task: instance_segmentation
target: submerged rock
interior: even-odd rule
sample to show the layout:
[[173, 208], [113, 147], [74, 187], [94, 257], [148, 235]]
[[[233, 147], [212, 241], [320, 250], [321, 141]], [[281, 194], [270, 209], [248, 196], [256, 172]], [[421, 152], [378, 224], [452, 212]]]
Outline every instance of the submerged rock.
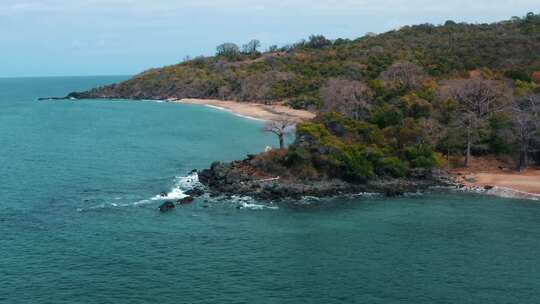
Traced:
[[165, 202], [159, 207], [160, 212], [167, 212], [173, 210], [175, 208], [175, 204], [173, 202], [169, 201]]

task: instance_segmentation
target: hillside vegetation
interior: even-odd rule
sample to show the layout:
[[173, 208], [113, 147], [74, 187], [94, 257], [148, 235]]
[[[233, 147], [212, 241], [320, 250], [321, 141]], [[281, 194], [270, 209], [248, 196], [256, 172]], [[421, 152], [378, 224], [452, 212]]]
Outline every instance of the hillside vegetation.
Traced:
[[284, 102], [292, 107], [316, 111], [321, 114], [314, 121], [297, 125], [297, 141], [284, 153], [267, 154], [268, 164], [262, 170], [296, 173], [304, 178], [337, 177], [347, 180], [360, 181], [376, 177], [398, 177], [410, 175], [418, 169], [427, 169], [445, 164], [451, 155], [465, 156], [465, 166], [472, 155], [499, 154], [515, 156], [520, 168], [525, 168], [537, 155], [540, 115], [540, 15], [529, 13], [525, 17], [489, 24], [470, 24], [448, 21], [443, 25], [425, 24], [405, 27], [379, 35], [370, 34], [356, 40], [340, 39], [331, 41], [320, 35], [311, 36], [308, 40], [279, 48], [274, 45], [265, 53], [259, 53], [259, 42], [255, 39], [241, 48], [231, 43], [220, 44], [215, 57], [200, 57], [175, 65], [147, 71], [123, 83], [69, 95], [78, 98], [130, 98], [139, 99], [204, 98], [271, 103]]

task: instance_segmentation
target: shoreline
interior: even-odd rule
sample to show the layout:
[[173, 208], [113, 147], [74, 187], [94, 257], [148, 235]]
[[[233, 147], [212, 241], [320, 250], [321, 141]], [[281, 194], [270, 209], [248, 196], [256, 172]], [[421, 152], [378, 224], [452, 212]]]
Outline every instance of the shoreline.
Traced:
[[470, 192], [481, 193], [506, 198], [512, 198], [540, 201], [540, 170], [531, 169], [525, 172], [474, 172], [468, 171], [456, 172], [455, 181], [459, 188]]
[[229, 112], [237, 116], [250, 119], [262, 121], [278, 121], [284, 119], [291, 120], [297, 123], [312, 119], [316, 116], [315, 114], [305, 110], [298, 110], [279, 104], [267, 105], [258, 103], [248, 102], [225, 101], [212, 99], [196, 99], [191, 98], [187, 99], [169, 99], [165, 101], [169, 102], [202, 105], [216, 109]]

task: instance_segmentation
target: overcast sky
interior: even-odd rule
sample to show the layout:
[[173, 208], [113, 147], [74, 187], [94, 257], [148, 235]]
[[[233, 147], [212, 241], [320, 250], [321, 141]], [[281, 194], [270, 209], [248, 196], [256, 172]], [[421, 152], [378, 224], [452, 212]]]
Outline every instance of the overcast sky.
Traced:
[[491, 22], [525, 15], [528, 11], [540, 12], [540, 0], [463, 0], [441, 1], [413, 0], [190, 0], [0, 0], [0, 77], [25, 76], [96, 75], [125, 75], [137, 73], [149, 68], [176, 63], [186, 56], [211, 55], [219, 43], [229, 41], [240, 44], [254, 38], [261, 40], [264, 46], [294, 42], [313, 34], [323, 34], [332, 39], [340, 37], [355, 38], [370, 32], [383, 32], [405, 25], [429, 22], [439, 24], [447, 20], [474, 22]]

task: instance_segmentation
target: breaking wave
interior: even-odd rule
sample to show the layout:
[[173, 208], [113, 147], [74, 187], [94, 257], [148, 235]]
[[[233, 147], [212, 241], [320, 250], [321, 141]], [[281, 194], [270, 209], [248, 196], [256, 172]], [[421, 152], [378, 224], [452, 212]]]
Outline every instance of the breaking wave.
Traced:
[[[78, 208], [77, 211], [81, 212], [94, 210], [99, 209], [114, 208], [123, 207], [138, 206], [153, 203], [157, 201], [174, 200], [178, 200], [189, 196], [184, 193], [187, 191], [203, 185], [199, 181], [198, 175], [195, 171], [185, 176], [179, 176], [175, 178], [175, 182], [173, 186], [170, 191], [165, 193], [159, 194], [147, 199], [145, 199], [130, 203], [104, 203], [94, 206], [86, 208]], [[115, 198], [116, 201], [119, 198]]]
[[271, 203], [265, 204], [259, 203], [254, 199], [252, 197], [246, 196], [232, 196], [230, 200], [232, 203], [237, 204], [239, 209], [261, 210], [269, 209], [270, 210], [276, 210], [280, 208], [276, 206]]

